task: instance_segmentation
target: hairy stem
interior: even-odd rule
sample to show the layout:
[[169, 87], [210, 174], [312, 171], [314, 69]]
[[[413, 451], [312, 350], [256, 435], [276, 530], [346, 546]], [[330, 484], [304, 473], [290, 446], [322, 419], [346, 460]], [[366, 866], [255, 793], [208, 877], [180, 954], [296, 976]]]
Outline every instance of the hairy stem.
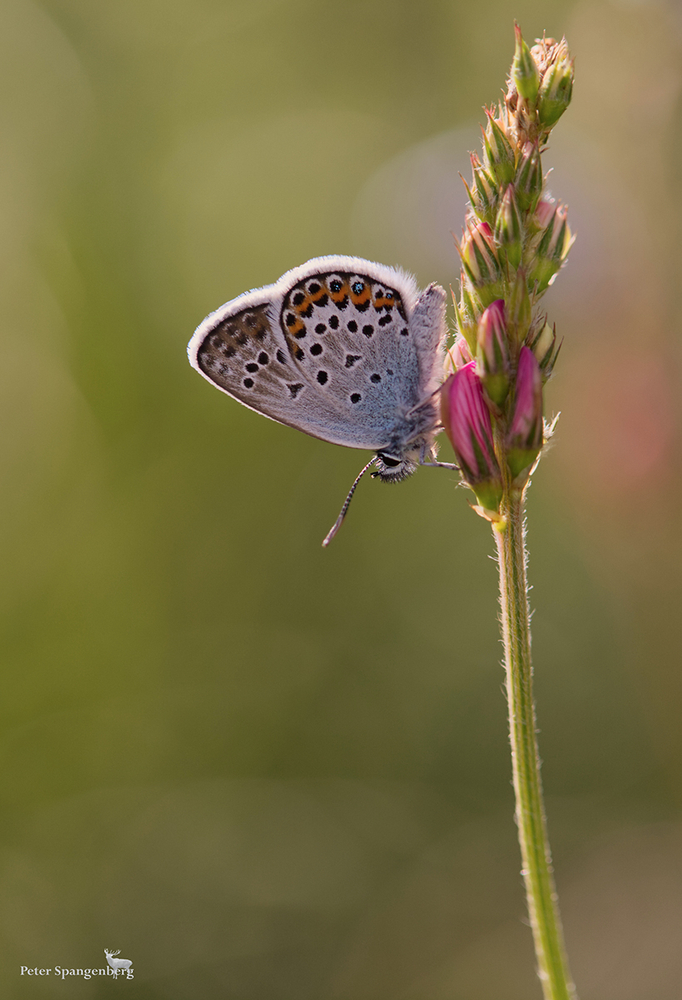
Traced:
[[577, 1000], [575, 989], [569, 973], [554, 881], [544, 808], [536, 734], [535, 710], [532, 683], [531, 640], [527, 589], [523, 491], [516, 489], [508, 482], [500, 512], [505, 520], [493, 526], [497, 546], [500, 577], [501, 627], [505, 653], [506, 684], [508, 701], [514, 787], [516, 800], [516, 816], [529, 914], [534, 938], [536, 957], [545, 1000]]

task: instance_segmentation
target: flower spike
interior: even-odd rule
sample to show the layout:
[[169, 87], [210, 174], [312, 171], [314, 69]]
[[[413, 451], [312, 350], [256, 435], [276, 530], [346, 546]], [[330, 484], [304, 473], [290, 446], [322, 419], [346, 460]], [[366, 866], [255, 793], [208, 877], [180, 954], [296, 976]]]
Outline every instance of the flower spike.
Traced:
[[472, 180], [467, 187], [470, 203], [460, 244], [461, 282], [455, 305], [457, 336], [449, 355], [440, 394], [442, 424], [456, 453], [462, 479], [476, 494], [478, 504], [472, 509], [491, 523], [496, 543], [500, 578], [500, 618], [504, 645], [517, 822], [530, 919], [545, 1000], [577, 1000], [566, 962], [544, 821], [532, 686], [530, 619], [527, 595], [524, 500], [530, 478], [552, 429], [543, 422], [543, 386], [553, 372], [560, 349], [554, 326], [537, 314], [538, 302], [565, 262], [573, 240], [568, 224], [566, 207], [549, 196], [541, 160], [552, 129], [572, 98], [573, 66], [565, 41], [542, 37], [529, 49], [517, 25], [515, 52], [503, 101], [487, 109], [482, 154], [471, 154]]

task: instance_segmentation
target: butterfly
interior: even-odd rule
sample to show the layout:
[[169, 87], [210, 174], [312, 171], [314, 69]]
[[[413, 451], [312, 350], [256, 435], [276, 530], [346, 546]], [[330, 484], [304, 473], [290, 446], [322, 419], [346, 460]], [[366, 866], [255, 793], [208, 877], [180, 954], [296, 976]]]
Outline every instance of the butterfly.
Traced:
[[437, 395], [443, 376], [446, 329], [444, 289], [434, 283], [421, 293], [412, 276], [396, 268], [349, 256], [322, 256], [289, 271], [273, 284], [243, 293], [208, 315], [196, 330], [187, 348], [191, 365], [212, 384], [256, 412], [328, 442], [376, 452], [354, 481], [337, 521], [322, 544], [326, 546], [339, 529], [359, 481], [370, 466], [375, 466], [373, 476], [385, 482], [398, 482], [413, 473], [418, 465], [454, 466], [436, 462], [435, 436], [440, 429]]

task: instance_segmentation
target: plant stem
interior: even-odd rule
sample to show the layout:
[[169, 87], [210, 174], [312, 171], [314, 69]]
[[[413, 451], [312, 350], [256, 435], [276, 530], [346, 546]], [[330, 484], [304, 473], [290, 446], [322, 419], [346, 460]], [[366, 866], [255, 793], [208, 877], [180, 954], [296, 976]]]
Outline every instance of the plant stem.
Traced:
[[499, 525], [493, 525], [498, 553], [500, 581], [501, 627], [504, 647], [514, 787], [516, 800], [516, 816], [529, 914], [534, 940], [538, 969], [545, 1000], [578, 1000], [569, 972], [554, 881], [544, 808], [536, 734], [535, 710], [532, 685], [531, 641], [526, 572], [527, 555], [525, 544], [523, 491], [507, 483], [500, 512], [504, 519]]

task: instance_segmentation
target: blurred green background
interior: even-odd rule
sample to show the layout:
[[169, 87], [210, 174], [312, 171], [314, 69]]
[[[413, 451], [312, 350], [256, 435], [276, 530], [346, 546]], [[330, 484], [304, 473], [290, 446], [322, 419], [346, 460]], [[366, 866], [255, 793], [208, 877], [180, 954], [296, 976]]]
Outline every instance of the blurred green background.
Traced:
[[[0, 16], [0, 170], [2, 337], [2, 716], [0, 922], [0, 993], [8, 998], [127, 996], [163, 1000], [528, 1000], [539, 995], [519, 873], [496, 617], [496, 578], [489, 527], [471, 512], [454, 474], [425, 469], [397, 489], [363, 481], [344, 529], [328, 552], [319, 547], [365, 455], [317, 441], [258, 417], [209, 387], [186, 364], [185, 345], [198, 321], [223, 302], [320, 253], [356, 254], [413, 269], [420, 282], [456, 283], [458, 264], [451, 234], [462, 226], [467, 151], [477, 148], [482, 105], [498, 98], [513, 54], [513, 17], [527, 36], [566, 34], [577, 59], [576, 95], [545, 156], [552, 193], [568, 202], [578, 243], [545, 303], [565, 342], [547, 408], [562, 414], [555, 446], [540, 466], [529, 500], [529, 530], [539, 724], [550, 825], [570, 956], [582, 1000], [678, 1000], [682, 970], [682, 659], [680, 655], [679, 348], [682, 15], [676, 2], [344, 0], [3, 0]], [[28, 979], [19, 967], [101, 967], [106, 946], [134, 961], [135, 981]]]

